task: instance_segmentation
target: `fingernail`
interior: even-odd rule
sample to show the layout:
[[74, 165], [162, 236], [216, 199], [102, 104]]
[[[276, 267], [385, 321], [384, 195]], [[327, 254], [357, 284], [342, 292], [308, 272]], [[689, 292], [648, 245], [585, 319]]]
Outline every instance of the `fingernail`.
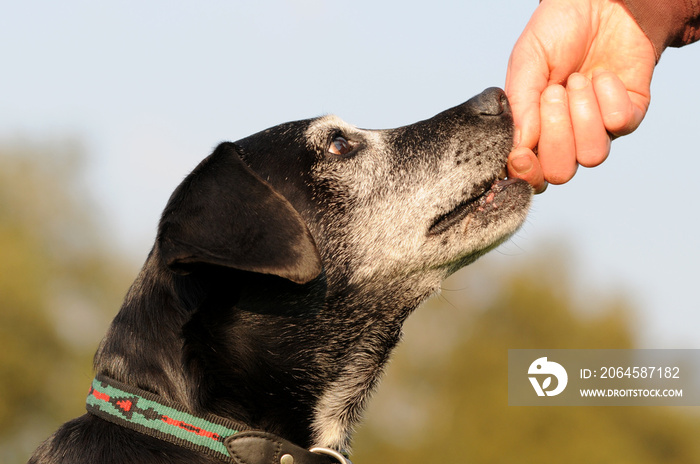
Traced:
[[519, 146], [521, 139], [521, 131], [520, 129], [516, 127], [514, 131], [513, 138], [513, 148], [515, 148]]
[[533, 169], [533, 164], [529, 156], [525, 155], [514, 156], [510, 161], [510, 165], [513, 170], [518, 174], [525, 174], [529, 172], [529, 171]]
[[559, 103], [565, 101], [567, 97], [565, 88], [560, 85], [551, 85], [544, 90], [541, 98], [545, 101], [552, 103]]
[[589, 84], [589, 80], [584, 75], [577, 73], [570, 75], [567, 82], [567, 87], [572, 90], [580, 90], [586, 88]]

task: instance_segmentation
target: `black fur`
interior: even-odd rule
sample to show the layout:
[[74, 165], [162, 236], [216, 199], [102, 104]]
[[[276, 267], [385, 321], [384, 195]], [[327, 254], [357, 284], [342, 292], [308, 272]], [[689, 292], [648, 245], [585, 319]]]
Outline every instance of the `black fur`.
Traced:
[[[403, 320], [427, 297], [438, 289], [441, 280], [507, 238], [523, 221], [532, 190], [525, 183], [515, 182], [488, 190], [496, 182], [511, 145], [512, 119], [503, 92], [490, 90], [460, 106], [415, 125], [384, 131], [362, 131], [330, 117], [283, 124], [234, 143], [222, 144], [192, 172], [174, 192], [161, 218], [156, 243], [95, 356], [95, 371], [182, 404], [195, 413], [213, 413], [280, 436], [303, 446], [346, 447], [352, 430], [394, 346], [399, 342]], [[86, 415], [66, 424], [35, 451], [30, 463], [210, 463], [214, 460]], [[340, 134], [355, 146], [349, 155], [337, 158], [325, 149]]]

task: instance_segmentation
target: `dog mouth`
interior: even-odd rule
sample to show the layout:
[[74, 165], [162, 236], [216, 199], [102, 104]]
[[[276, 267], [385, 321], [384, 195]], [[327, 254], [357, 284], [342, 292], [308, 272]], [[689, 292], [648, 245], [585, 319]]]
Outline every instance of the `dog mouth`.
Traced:
[[465, 219], [469, 215], [476, 212], [486, 212], [498, 208], [501, 204], [497, 201], [497, 196], [509, 187], [517, 183], [525, 182], [516, 178], [507, 178], [507, 174], [505, 165], [498, 175], [475, 189], [475, 193], [469, 198], [461, 202], [454, 208], [450, 211], [437, 217], [429, 228], [427, 235], [438, 235], [448, 230]]

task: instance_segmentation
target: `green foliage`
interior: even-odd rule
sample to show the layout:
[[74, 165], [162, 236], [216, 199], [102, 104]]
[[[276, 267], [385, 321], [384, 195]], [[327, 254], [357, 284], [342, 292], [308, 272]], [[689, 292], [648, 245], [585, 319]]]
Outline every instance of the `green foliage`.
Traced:
[[124, 263], [107, 253], [98, 228], [92, 219], [97, 213], [89, 202], [81, 176], [80, 148], [74, 143], [63, 141], [34, 145], [20, 141], [0, 143], [0, 344], [0, 463], [25, 462], [33, 449], [61, 423], [83, 413], [85, 396], [92, 375], [91, 358], [110, 318], [117, 309], [128, 282]]
[[[398, 349], [387, 376], [370, 408], [367, 420], [355, 440], [354, 461], [360, 463], [532, 463], [700, 463], [700, 420], [682, 411], [653, 407], [508, 407], [507, 390], [507, 350], [533, 348], [634, 348], [630, 325], [633, 312], [620, 297], [605, 297], [588, 291], [585, 300], [577, 297], [568, 280], [570, 273], [557, 254], [552, 253], [529, 266], [490, 267], [480, 262], [465, 270], [445, 286], [458, 285], [472, 291], [448, 292], [419, 309], [407, 325], [404, 344]], [[479, 285], [470, 285], [469, 281], [479, 278]]]

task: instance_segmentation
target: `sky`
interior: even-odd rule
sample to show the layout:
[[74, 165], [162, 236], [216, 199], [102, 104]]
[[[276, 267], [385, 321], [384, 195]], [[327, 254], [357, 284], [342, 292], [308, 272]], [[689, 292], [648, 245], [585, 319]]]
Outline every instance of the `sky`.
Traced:
[[[395, 127], [421, 120], [464, 101], [488, 87], [504, 85], [508, 55], [538, 2], [518, 0], [424, 2], [330, 1], [210, 1], [202, 2], [140, 1], [98, 2], [74, 0], [59, 1], [0, 2], [0, 139], [18, 137], [45, 139], [71, 137], [82, 141], [86, 155], [86, 177], [116, 248], [143, 261], [154, 240], [157, 219], [169, 196], [185, 175], [221, 141], [238, 139], [281, 122], [333, 113], [360, 127], [377, 129]], [[565, 243], [580, 291], [597, 288], [621, 291], [640, 309], [639, 324], [643, 348], [700, 348], [699, 262], [700, 186], [694, 176], [699, 170], [700, 44], [665, 52], [654, 74], [651, 108], [638, 131], [614, 142], [609, 160], [594, 169], [581, 168], [572, 181], [535, 197], [530, 217], [516, 237], [486, 258], [494, 260], [527, 259], [549, 243]]]

